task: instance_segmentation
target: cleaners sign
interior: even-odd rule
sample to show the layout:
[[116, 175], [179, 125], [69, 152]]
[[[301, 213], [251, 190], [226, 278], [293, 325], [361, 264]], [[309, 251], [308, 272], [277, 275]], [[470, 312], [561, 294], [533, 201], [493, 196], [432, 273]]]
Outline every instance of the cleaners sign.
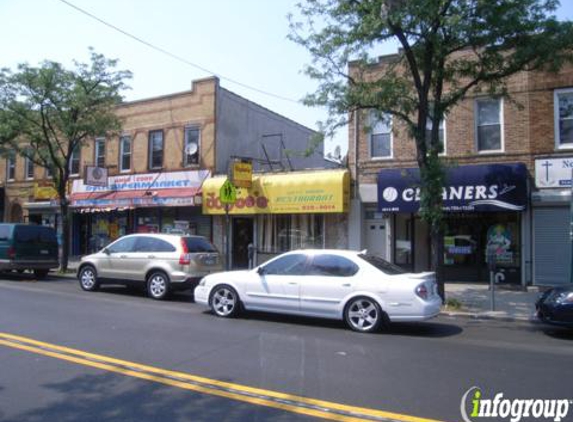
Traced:
[[[445, 185], [442, 192], [444, 210], [452, 212], [477, 211], [524, 211], [527, 204], [527, 171], [525, 165], [517, 163], [515, 164], [500, 164], [463, 166], [452, 168], [446, 171]], [[418, 169], [409, 169], [381, 170], [378, 176], [378, 210], [382, 212], [417, 212], [419, 208], [421, 182]]]

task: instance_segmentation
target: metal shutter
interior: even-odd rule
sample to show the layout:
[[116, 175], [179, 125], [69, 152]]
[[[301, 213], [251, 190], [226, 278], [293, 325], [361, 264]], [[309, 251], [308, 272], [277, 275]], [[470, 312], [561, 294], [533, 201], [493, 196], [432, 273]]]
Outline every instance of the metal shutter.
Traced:
[[545, 208], [534, 208], [533, 213], [534, 239], [534, 284], [539, 285], [555, 285], [569, 283], [570, 279], [571, 253], [571, 240], [569, 235], [570, 211], [568, 207], [549, 207]]

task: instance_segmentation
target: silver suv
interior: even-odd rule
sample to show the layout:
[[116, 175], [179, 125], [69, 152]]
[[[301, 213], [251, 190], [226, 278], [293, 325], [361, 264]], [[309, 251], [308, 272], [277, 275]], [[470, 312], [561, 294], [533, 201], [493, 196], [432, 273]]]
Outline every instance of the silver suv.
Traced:
[[87, 291], [95, 291], [102, 284], [145, 284], [149, 296], [155, 299], [165, 299], [171, 291], [190, 289], [194, 288], [202, 277], [210, 273], [222, 270], [222, 259], [215, 247], [206, 238], [199, 236], [164, 234], [134, 234], [121, 237], [97, 253], [82, 257], [78, 270], [77, 275], [81, 288]]

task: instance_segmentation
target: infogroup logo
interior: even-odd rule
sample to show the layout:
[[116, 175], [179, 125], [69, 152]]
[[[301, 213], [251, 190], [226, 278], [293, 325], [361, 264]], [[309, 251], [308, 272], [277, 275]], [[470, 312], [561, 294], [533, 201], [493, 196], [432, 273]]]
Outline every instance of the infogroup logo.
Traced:
[[532, 420], [534, 419], [558, 422], [562, 421], [568, 414], [573, 401], [569, 399], [512, 399], [504, 398], [504, 393], [500, 392], [494, 394], [492, 398], [487, 399], [483, 397], [482, 391], [478, 386], [473, 386], [465, 392], [462, 398], [460, 408], [461, 416], [465, 422], [475, 422], [481, 419], [485, 419], [490, 418], [497, 421], [508, 420], [511, 422], [519, 422], [523, 420]]

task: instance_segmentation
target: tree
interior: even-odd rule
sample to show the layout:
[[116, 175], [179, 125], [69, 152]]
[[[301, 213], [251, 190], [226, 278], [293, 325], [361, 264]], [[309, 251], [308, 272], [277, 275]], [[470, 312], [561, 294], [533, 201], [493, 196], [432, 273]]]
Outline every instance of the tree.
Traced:
[[[470, 95], [482, 92], [497, 96], [508, 96], [506, 81], [509, 76], [522, 71], [556, 71], [566, 62], [572, 60], [573, 30], [571, 22], [559, 22], [553, 14], [560, 3], [556, 0], [309, 0], [298, 4], [299, 16], [289, 16], [291, 28], [290, 38], [311, 52], [313, 62], [304, 69], [308, 75], [319, 82], [316, 92], [305, 97], [305, 104], [313, 106], [327, 106], [330, 116], [323, 124], [324, 134], [329, 135], [348, 122], [355, 111], [374, 110], [379, 114], [388, 113], [405, 125], [416, 146], [416, 160], [420, 170], [420, 215], [429, 224], [432, 243], [432, 269], [439, 269], [442, 246], [442, 194], [445, 164], [440, 156], [439, 123], [451, 108]], [[401, 49], [381, 70], [373, 53], [387, 42], [395, 42]], [[427, 142], [426, 127], [431, 127], [431, 137]], [[443, 282], [439, 282], [443, 298]]]
[[66, 271], [68, 265], [70, 226], [68, 191], [72, 156], [87, 142], [97, 136], [112, 136], [121, 129], [121, 122], [115, 113], [115, 108], [122, 100], [121, 91], [127, 88], [125, 80], [131, 78], [131, 72], [123, 70], [115, 70], [118, 60], [110, 60], [90, 49], [90, 64], [74, 62], [75, 68], [70, 71], [57, 62], [45, 61], [38, 68], [21, 63], [15, 72], [5, 68], [0, 71], [0, 145], [4, 153], [17, 153], [49, 171], [58, 195], [62, 226], [62, 245], [61, 268]]

